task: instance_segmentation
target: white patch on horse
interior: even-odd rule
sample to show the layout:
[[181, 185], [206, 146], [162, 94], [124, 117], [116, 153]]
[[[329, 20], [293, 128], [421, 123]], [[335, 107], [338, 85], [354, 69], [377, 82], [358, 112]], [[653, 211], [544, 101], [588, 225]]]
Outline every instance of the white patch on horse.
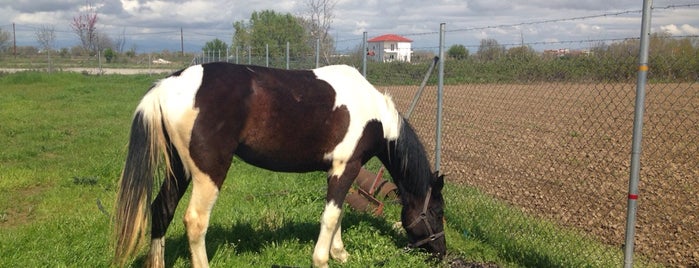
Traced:
[[166, 83], [164, 86], [169, 90], [161, 92], [162, 100], [163, 100], [162, 105], [163, 112], [171, 123], [177, 123], [185, 117], [184, 115], [187, 111], [198, 110], [194, 106], [195, 97], [201, 85], [203, 77], [203, 68], [200, 64], [186, 69], [178, 77], [171, 77], [162, 82]]
[[346, 167], [346, 161], [342, 160], [333, 160], [332, 167], [329, 173], [330, 176], [336, 178], [334, 179], [339, 179], [344, 172]]
[[[340, 232], [340, 224], [342, 213], [341, 207], [334, 203], [334, 201], [329, 201], [326, 205], [320, 221], [321, 226], [319, 236], [313, 254], [313, 265], [316, 267], [326, 267], [329, 259], [331, 246], [333, 244], [333, 240], [336, 236], [336, 232]], [[338, 248], [336, 251], [340, 251]], [[337, 257], [343, 257], [342, 255]]]
[[395, 105], [389, 96], [381, 93], [362, 76], [357, 70], [352, 67], [344, 65], [335, 65], [319, 68], [313, 70], [318, 79], [323, 80], [330, 84], [336, 92], [336, 97], [334, 107], [336, 108], [344, 106], [348, 109], [350, 116], [350, 124], [343, 140], [330, 152], [325, 155], [325, 159], [341, 160], [345, 161], [350, 158], [360, 138], [367, 123], [373, 120], [381, 122], [383, 126], [384, 138], [391, 140], [397, 139], [399, 135], [402, 119], [395, 107]]
[[150, 248], [149, 255], [146, 261], [146, 267], [151, 267], [156, 268], [165, 267], [164, 259], [165, 243], [164, 238], [156, 238], [151, 240], [151, 244]]
[[[203, 77], [203, 67], [200, 65], [194, 65], [182, 71], [179, 76], [173, 76], [160, 80], [144, 97], [137, 108], [137, 111], [142, 111], [147, 122], [153, 116], [162, 113], [162, 119], [170, 137], [171, 141], [182, 155], [183, 161], [189, 158], [188, 149], [189, 143], [194, 122], [198, 114], [198, 109], [194, 107], [195, 97], [201, 85]], [[185, 164], [185, 172], [189, 175], [191, 169], [189, 164]], [[157, 119], [154, 121], [161, 121]]]
[[208, 267], [208, 259], [205, 244], [205, 237], [209, 224], [212, 209], [218, 197], [219, 189], [213, 182], [209, 176], [195, 167], [191, 167], [193, 170], [192, 178], [193, 184], [190, 201], [185, 213], [183, 221], [185, 225], [190, 247], [192, 267]]

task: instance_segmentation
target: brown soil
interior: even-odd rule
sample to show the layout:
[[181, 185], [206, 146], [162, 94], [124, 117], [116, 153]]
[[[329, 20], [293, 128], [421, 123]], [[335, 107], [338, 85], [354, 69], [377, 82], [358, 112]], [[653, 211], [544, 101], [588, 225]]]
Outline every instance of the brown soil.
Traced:
[[[624, 242], [635, 94], [635, 84], [587, 84], [547, 83], [543, 84], [502, 84], [445, 86], [441, 170], [451, 182], [469, 185], [516, 206], [523, 210], [583, 231], [610, 245], [621, 247]], [[697, 218], [699, 179], [699, 84], [652, 84], [647, 89], [636, 232], [636, 251], [658, 262], [673, 266], [699, 266], [699, 222]], [[428, 149], [434, 148], [436, 88], [428, 88], [419, 105], [410, 120], [426, 143]], [[391, 87], [379, 89], [391, 93], [399, 108], [405, 111], [417, 87]]]

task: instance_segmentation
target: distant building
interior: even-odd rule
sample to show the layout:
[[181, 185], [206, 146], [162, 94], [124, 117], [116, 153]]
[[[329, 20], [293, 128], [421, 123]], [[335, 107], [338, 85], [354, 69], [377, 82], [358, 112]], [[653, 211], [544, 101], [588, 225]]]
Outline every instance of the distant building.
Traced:
[[544, 50], [544, 54], [547, 55], [552, 55], [558, 57], [562, 57], [568, 55], [570, 52], [571, 51], [567, 48], [563, 48], [561, 49], [556, 49], [548, 50]]
[[557, 57], [572, 56], [585, 56], [590, 55], [592, 54], [590, 50], [586, 49], [578, 50], [571, 50], [567, 48], [563, 48], [563, 49], [544, 50], [544, 55], [549, 55]]
[[412, 40], [395, 34], [386, 34], [367, 40], [368, 46], [367, 57], [376, 61], [386, 62], [399, 61], [410, 62], [411, 60], [412, 51], [411, 46]]

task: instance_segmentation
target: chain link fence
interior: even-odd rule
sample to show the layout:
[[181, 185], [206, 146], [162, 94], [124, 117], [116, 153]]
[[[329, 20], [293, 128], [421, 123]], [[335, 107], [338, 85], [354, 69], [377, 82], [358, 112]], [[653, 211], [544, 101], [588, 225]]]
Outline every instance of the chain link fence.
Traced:
[[[591, 237], [617, 248], [623, 248], [626, 218], [626, 211], [639, 41], [637, 37], [615, 39], [556, 42], [544, 42], [548, 46], [561, 47], [540, 52], [533, 49], [543, 43], [500, 44], [482, 41], [480, 46], [469, 47], [477, 52], [465, 57], [445, 59], [444, 122], [441, 167], [452, 182], [467, 184], [530, 213], [582, 231]], [[646, 93], [641, 176], [636, 242], [636, 252], [662, 265], [696, 267], [699, 263], [699, 224], [697, 220], [699, 172], [699, 37], [656, 33], [651, 36], [648, 83]], [[410, 70], [417, 64], [393, 63], [386, 69], [399, 70], [395, 75], [388, 70], [375, 77], [373, 68], [368, 68], [368, 77], [382, 89], [390, 92], [401, 109], [405, 110], [419, 84]], [[424, 97], [411, 119], [429, 145], [435, 139], [435, 93]], [[490, 26], [479, 28], [447, 31], [446, 38], [455, 35], [476, 36], [469, 31], [511, 31], [514, 26]], [[555, 21], [526, 25], [542, 30]], [[603, 251], [573, 252], [568, 254], [604, 254]], [[388, 84], [381, 79], [384, 75], [390, 76]], [[437, 87], [431, 86], [427, 92], [435, 92]], [[406, 85], [395, 85], [395, 81], [403, 81]], [[432, 38], [438, 42], [436, 33]]]

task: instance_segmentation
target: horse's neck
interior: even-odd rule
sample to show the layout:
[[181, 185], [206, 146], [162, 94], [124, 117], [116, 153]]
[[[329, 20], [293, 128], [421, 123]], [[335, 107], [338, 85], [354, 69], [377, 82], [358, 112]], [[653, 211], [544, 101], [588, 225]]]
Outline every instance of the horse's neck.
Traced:
[[407, 192], [416, 197], [424, 196], [430, 184], [429, 181], [431, 174], [428, 161], [425, 155], [425, 151], [415, 133], [407, 123], [402, 127], [400, 135], [398, 139], [393, 141], [389, 141], [384, 152], [378, 156], [392, 176], [394, 181], [402, 192]]

